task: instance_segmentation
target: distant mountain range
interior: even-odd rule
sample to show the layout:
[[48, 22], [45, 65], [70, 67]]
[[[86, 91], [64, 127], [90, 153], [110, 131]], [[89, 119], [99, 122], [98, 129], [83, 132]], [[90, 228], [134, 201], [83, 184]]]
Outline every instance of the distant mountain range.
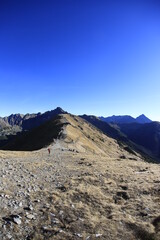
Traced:
[[[57, 138], [65, 122], [59, 122], [59, 116], [64, 115], [68, 113], [59, 107], [53, 110], [42, 113], [28, 114], [24, 115], [20, 114], [13, 114], [7, 117], [0, 118], [0, 149], [15, 150], [34, 150], [39, 149], [50, 144], [53, 140]], [[106, 118], [86, 115], [78, 116], [83, 119], [91, 126], [93, 126], [107, 136], [113, 138], [126, 150], [132, 153], [137, 152], [142, 155], [146, 159], [153, 159], [156, 161], [160, 162], [160, 122], [153, 122], [144, 115], [134, 118], [130, 116], [114, 116]]]
[[134, 118], [128, 115], [116, 116], [115, 115], [108, 117], [98, 117], [103, 121], [104, 121], [108, 123], [114, 123], [118, 124], [129, 123], [141, 123], [141, 124], [153, 122], [143, 114], [141, 115], [136, 118]]
[[160, 159], [160, 123], [158, 122], [153, 122], [148, 118], [144, 115], [143, 114], [136, 118], [127, 115], [123, 116], [115, 116], [104, 118], [105, 117], [100, 117], [100, 119], [109, 124], [114, 128], [118, 130], [121, 134], [123, 133], [126, 138], [130, 141], [131, 141], [138, 146], [141, 146], [145, 152], [149, 155], [158, 159]]

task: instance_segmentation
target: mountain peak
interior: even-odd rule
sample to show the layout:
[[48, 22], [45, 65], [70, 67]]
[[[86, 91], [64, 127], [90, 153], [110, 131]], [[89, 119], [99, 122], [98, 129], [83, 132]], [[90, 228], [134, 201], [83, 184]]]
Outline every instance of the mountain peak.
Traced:
[[61, 108], [62, 107], [57, 107], [57, 108], [51, 111], [52, 112], [53, 111], [57, 113], [57, 114], [61, 114], [68, 113]]
[[57, 107], [56, 109], [55, 107], [55, 110], [64, 111], [61, 107]]
[[136, 122], [141, 123], [148, 123], [153, 122], [143, 114], [142, 114], [136, 118]]

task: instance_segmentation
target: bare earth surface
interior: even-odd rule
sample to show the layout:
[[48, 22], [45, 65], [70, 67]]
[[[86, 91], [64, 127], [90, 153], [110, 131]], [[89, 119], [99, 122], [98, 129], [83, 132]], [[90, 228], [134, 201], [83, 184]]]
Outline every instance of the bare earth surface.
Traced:
[[8, 152], [0, 151], [0, 239], [74, 239], [95, 239], [124, 240], [128, 239], [133, 240], [137, 239], [144, 240], [160, 239], [160, 165], [152, 164], [141, 162], [138, 157], [125, 154], [118, 156], [119, 152], [115, 153], [112, 158], [101, 156], [97, 154], [81, 153], [58, 141], [51, 146], [51, 154], [49, 155], [46, 148], [36, 152]]

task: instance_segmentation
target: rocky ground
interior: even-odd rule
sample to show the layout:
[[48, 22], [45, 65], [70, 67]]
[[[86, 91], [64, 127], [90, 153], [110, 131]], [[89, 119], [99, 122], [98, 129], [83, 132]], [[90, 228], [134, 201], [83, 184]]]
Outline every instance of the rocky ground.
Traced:
[[80, 152], [73, 148], [69, 148], [59, 142], [50, 145], [51, 153], [50, 156], [46, 148], [35, 152], [11, 152], [0, 151], [0, 239], [28, 239], [34, 239], [41, 240], [50, 239], [61, 240], [65, 239], [76, 240], [80, 239], [91, 240], [97, 239], [110, 240], [160, 240], [160, 166], [156, 164], [151, 164], [140, 161], [139, 157], [133, 156], [126, 153], [117, 153], [111, 157], [101, 156], [97, 154], [85, 153]]

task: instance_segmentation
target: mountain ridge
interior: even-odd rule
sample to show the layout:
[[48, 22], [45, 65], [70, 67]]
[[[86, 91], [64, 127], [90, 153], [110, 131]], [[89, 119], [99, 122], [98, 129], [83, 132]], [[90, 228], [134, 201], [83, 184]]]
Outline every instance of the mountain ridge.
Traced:
[[120, 116], [115, 115], [107, 117], [102, 117], [104, 116], [98, 117], [102, 120], [109, 123], [115, 123], [119, 124], [128, 123], [128, 124], [131, 123], [142, 123], [140, 124], [149, 123], [153, 121], [148, 118], [143, 114], [141, 114], [141, 115], [135, 118], [131, 117], [133, 116], [127, 115], [118, 115]]
[[44, 112], [44, 113], [39, 112], [37, 113], [32, 113], [22, 114], [18, 113], [16, 114], [12, 114], [8, 116], [1, 118], [5, 123], [11, 126], [17, 125], [25, 130], [32, 128], [31, 124], [31, 122], [34, 122], [34, 124], [32, 123], [34, 125], [33, 128], [34, 127], [38, 125], [38, 123], [35, 123], [34, 119], [38, 117], [40, 122], [40, 124], [44, 122], [50, 118], [53, 117], [58, 114], [67, 113], [67, 112], [62, 109], [63, 108], [57, 107], [56, 109]]
[[[42, 148], [51, 142], [51, 140], [58, 138], [57, 126], [50, 123], [50, 121], [56, 121], [55, 119], [61, 114], [67, 115], [68, 113], [61, 108], [57, 107], [59, 108], [43, 113], [31, 114], [12, 114], [9, 116], [4, 118], [0, 118], [0, 149], [21, 150], [36, 150]], [[115, 123], [108, 123], [102, 120], [95, 116], [84, 115], [78, 116], [83, 119], [107, 136], [116, 140], [123, 149], [134, 154], [135, 151], [142, 155], [145, 159], [149, 161], [155, 159], [159, 162], [160, 154], [160, 139], [158, 134], [159, 132], [159, 123], [154, 126], [154, 122], [147, 123], [141, 124], [142, 121], [146, 120], [146, 118], [143, 114], [138, 117], [138, 123], [134, 122], [117, 124]], [[43, 138], [42, 143], [38, 140], [42, 138]], [[132, 117], [128, 116], [126, 117], [132, 120]], [[147, 130], [149, 123], [150, 131]], [[139, 127], [141, 130], [138, 132]], [[40, 136], [37, 138], [34, 136]], [[25, 143], [27, 145], [24, 147]], [[141, 132], [141, 135], [138, 134]], [[147, 135], [145, 134], [147, 131]], [[33, 147], [31, 146], [33, 143]], [[153, 146], [155, 143], [155, 147]]]
[[[134, 151], [130, 151], [130, 152], [121, 145], [114, 139], [107, 135], [84, 119], [80, 117], [70, 114], [59, 114], [54, 118], [35, 128], [27, 132], [24, 132], [11, 141], [2, 148], [4, 150], [28, 151], [32, 151], [41, 149], [53, 144], [53, 143], [57, 141], [61, 141], [61, 145], [62, 145], [67, 149], [69, 148], [71, 151], [96, 154], [103, 156], [111, 157], [116, 156], [121, 156], [125, 154], [130, 155], [134, 158], [138, 158], [143, 159], [143, 157], [138, 152]], [[118, 153], [118, 155], [115, 154]]]

